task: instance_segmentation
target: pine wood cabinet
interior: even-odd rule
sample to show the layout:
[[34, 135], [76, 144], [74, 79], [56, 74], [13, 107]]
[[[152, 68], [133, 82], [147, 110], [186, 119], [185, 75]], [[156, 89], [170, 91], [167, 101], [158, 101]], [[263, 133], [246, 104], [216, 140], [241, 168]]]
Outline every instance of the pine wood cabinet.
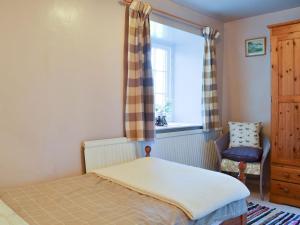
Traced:
[[300, 207], [300, 20], [268, 26], [271, 33], [271, 55], [272, 77], [272, 140], [271, 163], [271, 191], [270, 200], [273, 202], [292, 205]]

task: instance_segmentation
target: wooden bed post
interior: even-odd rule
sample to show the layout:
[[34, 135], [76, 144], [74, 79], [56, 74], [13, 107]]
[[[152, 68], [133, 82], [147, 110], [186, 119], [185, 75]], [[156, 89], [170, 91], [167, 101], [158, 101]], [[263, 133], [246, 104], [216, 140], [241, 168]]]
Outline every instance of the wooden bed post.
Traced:
[[244, 215], [242, 215], [238, 217], [228, 220], [222, 223], [221, 225], [246, 225], [247, 221], [247, 217], [245, 213]]
[[146, 157], [150, 157], [151, 147], [150, 146], [146, 146], [145, 149]]

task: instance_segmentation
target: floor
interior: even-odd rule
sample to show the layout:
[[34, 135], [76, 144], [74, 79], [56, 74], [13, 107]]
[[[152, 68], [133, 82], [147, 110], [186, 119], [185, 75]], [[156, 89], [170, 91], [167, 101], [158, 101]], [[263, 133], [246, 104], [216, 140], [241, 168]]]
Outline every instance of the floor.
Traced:
[[285, 205], [276, 204], [269, 202], [269, 195], [267, 194], [265, 195], [265, 199], [263, 202], [260, 198], [259, 190], [258, 188], [258, 184], [256, 184], [250, 183], [252, 184], [247, 184], [248, 188], [250, 189], [251, 195], [248, 199], [248, 201], [252, 201], [251, 202], [260, 204], [266, 206], [278, 209], [279, 210], [292, 213], [300, 214], [300, 208], [293, 207]]

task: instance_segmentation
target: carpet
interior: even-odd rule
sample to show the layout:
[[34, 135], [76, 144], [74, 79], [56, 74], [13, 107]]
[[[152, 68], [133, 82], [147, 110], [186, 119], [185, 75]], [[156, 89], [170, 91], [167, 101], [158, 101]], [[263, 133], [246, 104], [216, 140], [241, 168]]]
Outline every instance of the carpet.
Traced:
[[247, 225], [300, 225], [300, 214], [290, 213], [279, 210], [258, 204], [253, 203], [249, 201], [248, 206], [247, 221]]

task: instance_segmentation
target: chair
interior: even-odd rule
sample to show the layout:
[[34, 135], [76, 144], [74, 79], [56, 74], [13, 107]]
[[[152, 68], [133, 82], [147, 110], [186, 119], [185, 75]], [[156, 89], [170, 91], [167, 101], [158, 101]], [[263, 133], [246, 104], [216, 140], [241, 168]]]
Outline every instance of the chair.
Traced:
[[[238, 167], [239, 163], [239, 162], [235, 161], [225, 158], [222, 156], [224, 151], [228, 149], [230, 140], [230, 137], [229, 132], [218, 138], [215, 142], [216, 150], [217, 150], [218, 162], [218, 167], [220, 172], [231, 172], [238, 173], [239, 171]], [[247, 166], [245, 172], [246, 174], [259, 175], [260, 177], [260, 196], [262, 200], [264, 199], [263, 186], [264, 186], [263, 181], [263, 175], [264, 173], [266, 160], [270, 151], [270, 143], [269, 139], [265, 136], [261, 135], [261, 136], [263, 151], [261, 158], [261, 160], [257, 162], [247, 162]]]

